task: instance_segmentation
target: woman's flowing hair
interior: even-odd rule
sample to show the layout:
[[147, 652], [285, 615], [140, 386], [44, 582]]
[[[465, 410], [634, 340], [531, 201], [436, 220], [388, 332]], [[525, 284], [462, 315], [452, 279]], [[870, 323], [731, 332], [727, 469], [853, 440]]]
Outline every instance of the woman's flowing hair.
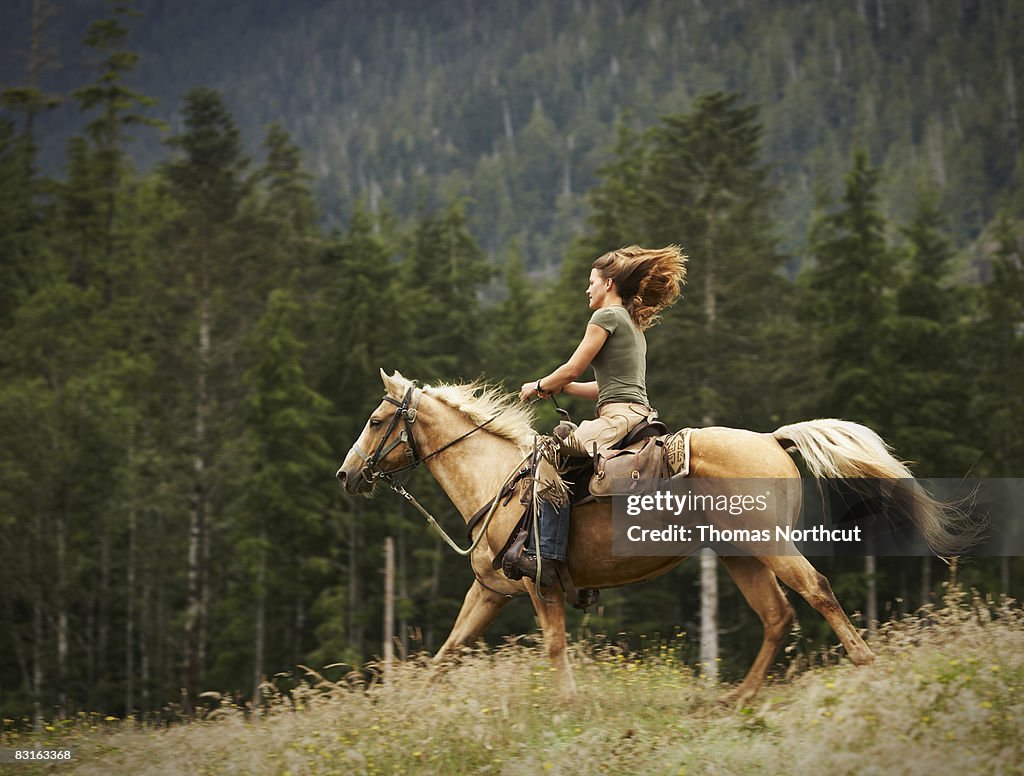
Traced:
[[659, 322], [658, 314], [678, 300], [686, 277], [686, 257], [677, 244], [658, 249], [647, 249], [633, 245], [610, 252], [597, 259], [592, 265], [603, 279], [612, 279], [632, 319], [641, 330], [645, 330]]

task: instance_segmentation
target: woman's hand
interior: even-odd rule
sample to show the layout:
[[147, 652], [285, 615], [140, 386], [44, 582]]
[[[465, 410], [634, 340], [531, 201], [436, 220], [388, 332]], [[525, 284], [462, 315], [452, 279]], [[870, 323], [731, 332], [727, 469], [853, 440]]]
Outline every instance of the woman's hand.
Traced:
[[523, 384], [520, 391], [519, 398], [521, 402], [529, 401], [534, 398], [544, 398], [550, 395], [549, 393], [537, 391], [537, 381], [534, 382], [528, 382]]

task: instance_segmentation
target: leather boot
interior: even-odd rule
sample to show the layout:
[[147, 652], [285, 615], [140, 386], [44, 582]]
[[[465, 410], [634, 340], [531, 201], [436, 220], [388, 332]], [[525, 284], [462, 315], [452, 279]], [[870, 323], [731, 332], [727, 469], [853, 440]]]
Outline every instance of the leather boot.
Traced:
[[[528, 577], [537, 583], [537, 569], [538, 563], [536, 555], [531, 553], [523, 552], [519, 558], [515, 565], [517, 571], [521, 572], [523, 577]], [[542, 572], [539, 584], [544, 588], [550, 588], [555, 584], [557, 577], [554, 559], [542, 558], [541, 568]]]

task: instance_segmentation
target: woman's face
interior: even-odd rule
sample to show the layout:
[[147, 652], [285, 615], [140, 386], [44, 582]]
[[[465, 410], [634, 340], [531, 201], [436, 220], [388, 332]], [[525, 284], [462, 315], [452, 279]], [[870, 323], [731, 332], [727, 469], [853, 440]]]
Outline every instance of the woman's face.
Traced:
[[589, 305], [590, 309], [598, 309], [602, 307], [606, 296], [611, 285], [611, 281], [602, 278], [596, 268], [592, 268], [589, 278], [589, 283], [586, 291], [589, 301]]

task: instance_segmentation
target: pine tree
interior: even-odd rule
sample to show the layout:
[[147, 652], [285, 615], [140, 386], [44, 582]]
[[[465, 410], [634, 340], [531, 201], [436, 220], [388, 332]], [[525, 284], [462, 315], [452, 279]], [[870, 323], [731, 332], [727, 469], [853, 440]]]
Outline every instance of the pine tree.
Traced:
[[163, 175], [180, 210], [173, 226], [174, 276], [183, 277], [183, 301], [190, 313], [189, 326], [196, 340], [187, 363], [195, 379], [193, 394], [193, 479], [188, 553], [185, 664], [184, 684], [191, 696], [200, 688], [206, 665], [207, 631], [209, 601], [210, 523], [212, 516], [210, 468], [215, 456], [215, 443], [211, 435], [214, 359], [213, 337], [216, 330], [220, 292], [232, 285], [237, 296], [252, 278], [235, 275], [240, 251], [236, 219], [249, 184], [243, 176], [249, 162], [242, 151], [241, 136], [220, 95], [208, 89], [194, 89], [185, 97], [185, 131], [168, 142], [179, 151], [179, 157], [163, 167]]
[[441, 215], [429, 216], [418, 220], [409, 239], [408, 256], [402, 267], [405, 302], [399, 312], [405, 316], [403, 324], [417, 335], [410, 339], [411, 372], [425, 380], [441, 378], [445, 380], [472, 379], [478, 375], [481, 367], [481, 334], [483, 319], [480, 311], [479, 292], [491, 273], [483, 254], [468, 231], [464, 205], [453, 201]]
[[864, 423], [884, 434], [890, 425], [888, 411], [895, 388], [891, 380], [884, 348], [894, 309], [894, 263], [887, 242], [885, 221], [879, 211], [878, 187], [881, 171], [870, 166], [865, 152], [858, 152], [847, 176], [839, 210], [822, 217], [811, 232], [811, 252], [817, 263], [809, 272], [809, 298], [806, 303], [809, 316], [818, 333], [819, 355], [828, 385], [824, 390], [817, 411], [821, 416], [837, 416]]
[[325, 537], [322, 524], [331, 492], [329, 449], [322, 435], [330, 403], [309, 386], [303, 361], [306, 348], [296, 335], [302, 324], [300, 307], [284, 289], [271, 292], [265, 312], [247, 338], [246, 349], [250, 365], [243, 377], [246, 390], [243, 413], [244, 433], [240, 453], [245, 463], [233, 509], [234, 558], [244, 575], [230, 592], [217, 640], [215, 674], [223, 682], [236, 681], [239, 649], [251, 659], [254, 698], [272, 666], [279, 667], [302, 655], [301, 643], [293, 646], [287, 636], [296, 603], [322, 582], [305, 561], [320, 554]]
[[908, 271], [900, 281], [896, 296], [896, 317], [889, 332], [887, 358], [892, 376], [892, 389], [889, 401], [892, 414], [892, 435], [890, 441], [902, 456], [917, 463], [918, 475], [937, 477], [963, 477], [979, 454], [964, 438], [960, 422], [969, 403], [968, 385], [961, 377], [965, 367], [965, 332], [961, 321], [967, 310], [965, 290], [950, 286], [950, 267], [954, 253], [946, 232], [946, 220], [933, 197], [922, 200], [916, 218], [902, 231], [907, 240]]
[[43, 72], [56, 64], [47, 39], [48, 27], [56, 11], [50, 0], [33, 0], [27, 67], [27, 83], [23, 86], [5, 89], [0, 95], [0, 103], [5, 107], [22, 111], [25, 115], [23, 137], [31, 152], [25, 160], [27, 172], [32, 175], [36, 151], [36, 121], [41, 111], [58, 107], [64, 101], [61, 95], [46, 92], [41, 83]]
[[98, 109], [100, 114], [86, 125], [86, 132], [95, 147], [95, 175], [104, 192], [96, 204], [101, 212], [103, 232], [103, 258], [108, 264], [114, 252], [115, 226], [118, 191], [125, 163], [124, 145], [129, 138], [123, 133], [126, 127], [137, 125], [162, 126], [160, 122], [138, 111], [156, 105], [156, 100], [128, 88], [124, 83], [125, 76], [136, 68], [140, 55], [121, 47], [129, 31], [122, 23], [123, 17], [138, 16], [130, 1], [114, 0], [111, 17], [91, 23], [83, 43], [100, 54], [96, 81], [76, 90], [73, 95], [84, 113]]
[[260, 205], [250, 229], [250, 251], [261, 275], [260, 288], [267, 289], [296, 286], [307, 282], [317, 255], [322, 249], [322, 242], [316, 234], [317, 208], [310, 187], [312, 176], [303, 169], [301, 152], [281, 126], [275, 123], [268, 127], [264, 145], [266, 156], [264, 164], [256, 171], [253, 181], [260, 193]]
[[488, 309], [484, 314], [488, 324], [481, 333], [484, 340], [484, 372], [490, 380], [503, 383], [511, 390], [517, 390], [519, 385], [532, 375], [545, 368], [537, 360], [540, 351], [539, 306], [536, 292], [525, 273], [522, 256], [514, 243], [506, 253], [506, 261], [503, 275], [506, 297]]
[[17, 136], [13, 122], [0, 119], [0, 330], [11, 324], [13, 314], [19, 304], [39, 288], [48, 272], [37, 229], [39, 218], [31, 196], [35, 185], [32, 170], [32, 152], [28, 142]]

